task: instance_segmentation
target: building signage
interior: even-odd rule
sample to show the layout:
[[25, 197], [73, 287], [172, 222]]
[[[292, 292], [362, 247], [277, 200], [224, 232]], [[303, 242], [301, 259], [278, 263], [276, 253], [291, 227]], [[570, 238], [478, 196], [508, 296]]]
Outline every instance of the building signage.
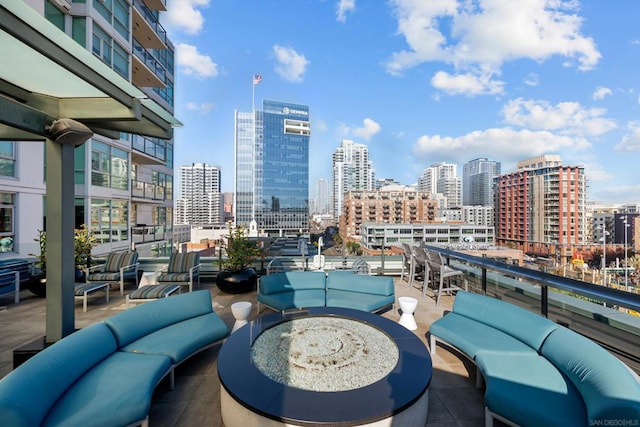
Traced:
[[304, 116], [308, 116], [309, 115], [308, 111], [301, 110], [289, 108], [290, 107], [283, 107], [283, 111], [282, 109], [283, 114], [300, 115]]

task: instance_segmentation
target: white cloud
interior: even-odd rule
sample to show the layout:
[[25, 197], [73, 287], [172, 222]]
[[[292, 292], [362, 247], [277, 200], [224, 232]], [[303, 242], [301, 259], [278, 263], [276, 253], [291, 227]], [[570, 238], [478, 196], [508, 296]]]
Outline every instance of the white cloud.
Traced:
[[431, 80], [432, 85], [436, 88], [450, 95], [456, 95], [460, 94], [470, 96], [489, 94], [503, 94], [504, 82], [496, 80], [491, 80], [490, 76], [480, 76], [472, 74], [463, 74], [451, 75], [443, 71], [438, 71]]
[[527, 75], [523, 81], [526, 85], [534, 87], [538, 86], [539, 82], [539, 78], [538, 74], [534, 73], [531, 73]]
[[214, 107], [214, 104], [210, 103], [203, 103], [187, 102], [186, 107], [186, 109], [190, 111], [194, 111], [204, 115], [208, 114]]
[[485, 0], [481, 1], [449, 0], [420, 1], [414, 0], [391, 0], [398, 23], [398, 33], [404, 37], [408, 45], [406, 50], [393, 53], [385, 65], [387, 72], [396, 76], [407, 69], [428, 61], [441, 61], [451, 64], [458, 73], [498, 72], [505, 62], [521, 59], [530, 59], [541, 62], [554, 55], [559, 55], [577, 62], [577, 67], [582, 70], [592, 69], [601, 57], [592, 38], [583, 36], [579, 31], [583, 20], [574, 12], [578, 5], [574, 2], [531, 0]]
[[379, 124], [373, 120], [369, 118], [365, 118], [363, 121], [363, 126], [352, 130], [353, 135], [365, 139], [363, 140], [368, 140], [374, 135], [380, 132], [381, 128]]
[[584, 163], [585, 173], [589, 181], [594, 182], [609, 181], [614, 177], [607, 171], [606, 171], [602, 165], [596, 161], [594, 162], [590, 162]]
[[603, 87], [597, 87], [592, 96], [592, 99], [597, 100], [601, 100], [608, 96], [612, 94], [612, 92], [609, 88]]
[[563, 102], [553, 105], [545, 101], [535, 100], [525, 100], [520, 98], [510, 101], [503, 106], [502, 113], [507, 124], [528, 128], [555, 131], [564, 134], [599, 136], [618, 127], [614, 120], [604, 117], [606, 110], [599, 108], [584, 109], [579, 102]]
[[296, 82], [301, 82], [308, 66], [309, 62], [305, 57], [305, 56], [297, 52], [292, 48], [284, 47], [276, 44], [273, 49], [277, 63], [275, 70], [278, 75], [287, 81]]
[[337, 7], [337, 11], [336, 16], [337, 21], [342, 23], [346, 22], [346, 13], [354, 11], [356, 6], [355, 4], [355, 0], [339, 0]]
[[195, 35], [201, 32], [204, 25], [204, 18], [199, 8], [207, 8], [211, 0], [168, 0], [167, 9], [166, 13], [161, 13], [162, 25], [170, 29], [174, 29], [190, 35]]
[[350, 138], [357, 137], [368, 141], [374, 135], [380, 132], [381, 126], [374, 120], [369, 118], [365, 118], [361, 127], [355, 128], [343, 123], [339, 124], [338, 131], [342, 138]]
[[562, 152], [563, 150], [584, 151], [592, 146], [586, 139], [559, 135], [546, 131], [515, 130], [510, 128], [492, 128], [482, 131], [474, 131], [458, 137], [445, 137], [438, 135], [424, 135], [417, 140], [413, 147], [413, 153], [418, 159], [431, 161], [435, 155], [440, 159], [455, 161], [462, 164], [475, 157], [484, 157], [500, 159], [505, 164], [512, 164], [523, 159], [545, 154]]
[[622, 138], [621, 142], [617, 144], [614, 148], [614, 150], [619, 152], [626, 151], [640, 151], [640, 122], [630, 122], [628, 125], [628, 133]]
[[211, 77], [216, 77], [218, 74], [217, 64], [212, 61], [210, 57], [199, 52], [195, 46], [182, 43], [176, 44], [176, 61], [178, 66], [184, 74], [195, 77], [199, 79], [203, 79]]

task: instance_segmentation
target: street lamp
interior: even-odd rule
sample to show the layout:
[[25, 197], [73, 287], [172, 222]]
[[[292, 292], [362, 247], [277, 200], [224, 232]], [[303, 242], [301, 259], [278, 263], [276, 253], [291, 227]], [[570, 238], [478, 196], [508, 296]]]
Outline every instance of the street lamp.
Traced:
[[604, 224], [600, 225], [598, 225], [597, 229], [602, 232], [602, 238], [601, 238], [603, 245], [602, 263], [603, 279], [603, 286], [607, 286], [606, 275], [606, 237], [609, 233], [606, 230]]
[[624, 241], [625, 261], [624, 265], [625, 269], [625, 289], [628, 293], [629, 291], [628, 278], [628, 265], [627, 252], [628, 254], [627, 247], [627, 237], [629, 224], [627, 222], [627, 216], [625, 215], [623, 220], [624, 226]]

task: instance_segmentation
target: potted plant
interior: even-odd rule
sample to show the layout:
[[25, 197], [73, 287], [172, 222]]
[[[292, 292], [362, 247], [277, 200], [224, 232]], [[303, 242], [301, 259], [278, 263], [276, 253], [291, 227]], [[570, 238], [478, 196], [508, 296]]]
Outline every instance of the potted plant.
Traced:
[[[84, 223], [80, 228], [74, 230], [74, 250], [75, 282], [83, 282], [86, 276], [85, 269], [90, 268], [91, 256], [91, 250], [97, 243], [96, 239], [87, 228]], [[35, 294], [42, 297], [46, 296], [46, 252], [47, 248], [46, 241], [46, 232], [42, 230], [38, 230], [38, 237], [33, 240], [39, 243], [40, 251], [38, 255], [30, 254], [38, 258], [37, 266], [38, 268], [34, 273], [28, 285], [30, 291]]]
[[232, 228], [231, 224], [229, 224], [229, 234], [226, 245], [226, 250], [227, 258], [221, 263], [224, 269], [219, 272], [216, 279], [216, 284], [221, 291], [232, 294], [245, 293], [255, 290], [257, 286], [257, 275], [255, 271], [251, 266], [252, 262], [262, 254], [257, 241], [248, 239], [245, 228], [241, 227]]

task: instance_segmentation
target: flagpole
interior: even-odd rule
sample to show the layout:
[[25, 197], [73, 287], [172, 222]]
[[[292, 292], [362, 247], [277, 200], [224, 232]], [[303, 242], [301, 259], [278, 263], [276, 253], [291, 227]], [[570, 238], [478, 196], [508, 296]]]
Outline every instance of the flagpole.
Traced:
[[252, 77], [252, 187], [253, 185], [252, 193], [252, 221], [255, 221], [255, 199], [256, 195], [255, 168], [256, 146], [256, 136], [255, 101], [255, 73]]

